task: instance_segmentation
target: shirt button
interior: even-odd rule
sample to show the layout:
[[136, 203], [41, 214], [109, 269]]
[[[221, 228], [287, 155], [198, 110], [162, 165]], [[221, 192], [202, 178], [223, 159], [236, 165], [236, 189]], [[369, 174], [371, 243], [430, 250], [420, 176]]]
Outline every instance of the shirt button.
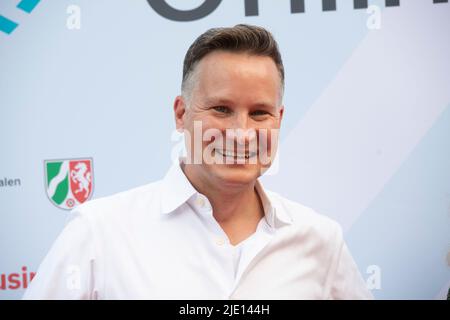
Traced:
[[198, 206], [203, 207], [205, 206], [205, 200], [202, 198], [197, 198], [196, 201]]
[[219, 246], [223, 246], [225, 243], [224, 239], [222, 238], [217, 238], [216, 240], [216, 244]]

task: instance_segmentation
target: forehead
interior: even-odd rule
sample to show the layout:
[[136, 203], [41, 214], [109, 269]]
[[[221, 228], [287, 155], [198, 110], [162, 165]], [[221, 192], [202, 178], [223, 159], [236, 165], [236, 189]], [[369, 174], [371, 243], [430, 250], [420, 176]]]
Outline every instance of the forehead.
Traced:
[[203, 58], [198, 64], [195, 71], [197, 74], [196, 95], [205, 96], [223, 96], [232, 99], [236, 96], [243, 97], [260, 96], [269, 99], [276, 99], [279, 97], [281, 88], [281, 81], [279, 73], [275, 63], [270, 57], [254, 55], [246, 53], [238, 53], [223, 51], [214, 51]]

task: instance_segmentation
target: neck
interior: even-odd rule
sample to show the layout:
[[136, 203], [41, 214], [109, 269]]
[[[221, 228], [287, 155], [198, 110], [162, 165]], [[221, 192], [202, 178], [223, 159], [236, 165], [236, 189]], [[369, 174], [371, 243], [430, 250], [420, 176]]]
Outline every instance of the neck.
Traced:
[[249, 183], [230, 186], [219, 182], [215, 183], [201, 177], [193, 166], [182, 164], [181, 167], [188, 179], [197, 191], [205, 195], [211, 203], [214, 217], [228, 235], [232, 243], [236, 243], [245, 238], [256, 230], [257, 225], [264, 215], [261, 201], [255, 187], [256, 180]]

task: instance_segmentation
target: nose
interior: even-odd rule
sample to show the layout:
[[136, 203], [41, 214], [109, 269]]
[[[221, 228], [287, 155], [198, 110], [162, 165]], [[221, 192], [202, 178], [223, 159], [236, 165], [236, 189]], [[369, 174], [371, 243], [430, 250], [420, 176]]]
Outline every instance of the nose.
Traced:
[[227, 139], [233, 140], [239, 145], [248, 145], [256, 140], [256, 132], [255, 128], [249, 127], [249, 116], [245, 113], [238, 113], [234, 119], [232, 127], [227, 130]]
[[234, 121], [234, 128], [237, 129], [247, 130], [248, 124], [248, 116], [247, 114], [243, 112], [238, 112], [240, 113], [237, 113], [235, 118]]

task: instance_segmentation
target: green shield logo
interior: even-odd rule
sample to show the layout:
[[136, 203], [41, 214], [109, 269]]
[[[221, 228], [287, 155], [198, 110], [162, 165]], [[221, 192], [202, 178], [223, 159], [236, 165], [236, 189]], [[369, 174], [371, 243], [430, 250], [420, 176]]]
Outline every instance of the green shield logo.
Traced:
[[71, 210], [76, 206], [86, 201], [91, 197], [93, 189], [93, 174], [92, 170], [93, 166], [93, 162], [91, 158], [85, 158], [83, 159], [45, 160], [46, 191], [49, 199], [53, 204], [62, 209]]

